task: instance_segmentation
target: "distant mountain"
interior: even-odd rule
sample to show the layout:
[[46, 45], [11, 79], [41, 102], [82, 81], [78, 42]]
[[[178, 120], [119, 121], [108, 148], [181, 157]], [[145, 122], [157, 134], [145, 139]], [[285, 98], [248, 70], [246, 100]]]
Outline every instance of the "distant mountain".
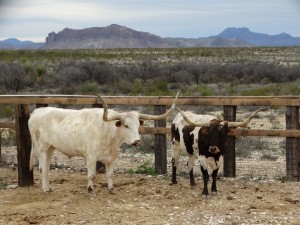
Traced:
[[142, 48], [155, 47], [159, 48], [168, 47], [172, 47], [165, 41], [161, 37], [145, 32], [141, 32], [125, 27], [114, 24], [106, 27], [97, 27], [89, 28], [78, 30], [66, 28], [58, 33], [53, 32], [48, 34], [48, 36], [46, 39], [46, 44], [41, 48], [46, 49], [80, 49], [115, 48]]
[[98, 27], [76, 30], [67, 28], [57, 33], [54, 32], [50, 33], [46, 39], [46, 44], [41, 48], [46, 49], [75, 49], [120, 48], [160, 48], [183, 47], [197, 47], [201, 46], [218, 47], [231, 47], [252, 46], [244, 41], [233, 39], [226, 39], [217, 37], [209, 38], [190, 39], [188, 38], [162, 38], [156, 35], [145, 32], [141, 32], [119, 25], [114, 24], [106, 27]]
[[214, 37], [219, 37], [227, 39], [231, 39], [233, 38], [242, 40], [256, 46], [300, 46], [300, 37], [293, 37], [289, 34], [283, 33], [276, 35], [271, 35], [259, 33], [252, 32], [247, 28], [243, 27], [241, 28], [228, 28], [226, 29], [218, 35], [216, 36], [211, 36]]
[[158, 48], [193, 47], [242, 47], [265, 46], [300, 46], [300, 37], [293, 37], [288, 34], [284, 33], [277, 35], [271, 35], [251, 32], [248, 28], [228, 28], [226, 29], [218, 35], [209, 37], [197, 38], [165, 38], [146, 32], [135, 31], [135, 30], [115, 24], [111, 25], [106, 27], [95, 27], [83, 29], [74, 29], [66, 28], [57, 33], [53, 32], [49, 33], [46, 39], [46, 43], [37, 43], [29, 41], [20, 41], [14, 38], [7, 39], [0, 42], [0, 49], [97, 49], [120, 48]]
[[11, 38], [0, 41], [0, 49], [37, 49], [44, 45], [44, 43], [38, 43], [30, 41], [21, 41], [15, 38]]
[[229, 39], [218, 37], [212, 37], [208, 38], [164, 38], [164, 40], [174, 47], [250, 47], [254, 45], [252, 45], [244, 41], [237, 39]]

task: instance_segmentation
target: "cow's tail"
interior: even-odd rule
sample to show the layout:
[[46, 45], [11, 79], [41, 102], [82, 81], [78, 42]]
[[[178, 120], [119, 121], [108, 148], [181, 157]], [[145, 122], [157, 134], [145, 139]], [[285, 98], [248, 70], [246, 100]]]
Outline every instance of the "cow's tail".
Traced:
[[35, 142], [31, 141], [31, 148], [30, 159], [30, 163], [29, 168], [31, 172], [33, 170], [34, 158], [34, 143]]

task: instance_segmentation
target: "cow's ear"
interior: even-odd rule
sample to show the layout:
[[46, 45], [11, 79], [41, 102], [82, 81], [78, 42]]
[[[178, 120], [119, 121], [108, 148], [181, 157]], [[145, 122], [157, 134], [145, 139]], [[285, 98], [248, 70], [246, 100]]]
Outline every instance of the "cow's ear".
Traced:
[[144, 120], [139, 120], [140, 126], [143, 126], [144, 124]]
[[118, 127], [122, 126], [121, 125], [121, 121], [119, 120], [118, 120], [115, 122], [115, 126]]
[[209, 128], [207, 127], [203, 127], [205, 128], [201, 128], [201, 133], [204, 135], [208, 135], [209, 133]]

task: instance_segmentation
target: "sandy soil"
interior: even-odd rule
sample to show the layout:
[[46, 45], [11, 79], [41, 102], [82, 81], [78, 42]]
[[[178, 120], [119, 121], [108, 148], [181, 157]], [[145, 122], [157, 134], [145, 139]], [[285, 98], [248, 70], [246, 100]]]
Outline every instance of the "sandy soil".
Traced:
[[89, 194], [86, 189], [87, 179], [86, 172], [77, 172], [70, 170], [51, 170], [49, 175], [50, 183], [54, 190], [50, 195], [41, 191], [38, 171], [34, 170], [35, 185], [30, 187], [17, 187], [17, 173], [16, 169], [0, 167], [0, 183], [9, 184], [6, 188], [0, 189], [0, 224], [6, 225], [11, 224], [300, 224], [300, 183], [292, 182], [283, 183], [272, 180], [256, 181], [249, 179], [235, 178], [221, 178], [218, 182], [219, 191], [217, 195], [211, 195], [207, 198], [201, 197], [202, 181], [199, 177], [197, 187], [191, 188], [187, 178], [183, 176], [179, 177], [179, 184], [171, 186], [169, 177], [160, 176], [134, 175], [119, 173], [115, 174], [114, 180], [115, 186], [113, 193], [108, 192], [106, 174], [98, 174], [96, 180], [96, 188], [94, 194]]

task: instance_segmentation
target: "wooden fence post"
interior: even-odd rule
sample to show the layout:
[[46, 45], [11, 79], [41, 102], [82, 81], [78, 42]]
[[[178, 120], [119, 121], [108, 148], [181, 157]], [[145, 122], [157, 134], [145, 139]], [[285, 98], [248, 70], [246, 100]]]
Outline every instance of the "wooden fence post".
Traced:
[[[166, 134], [155, 134], [154, 144], [155, 150], [155, 172], [159, 174], [166, 174], [167, 172], [167, 147]], [[163, 114], [166, 112], [166, 106], [164, 105], [155, 105], [154, 108], [154, 114], [158, 115]], [[154, 126], [157, 127], [166, 127], [166, 121], [165, 119], [163, 120], [158, 120], [154, 121]]]
[[1, 154], [3, 153], [1, 153], [2, 149], [1, 150], [2, 140], [2, 133], [0, 131], [0, 163], [2, 160]]
[[[289, 181], [300, 181], [300, 138], [287, 137], [286, 140], [286, 174]], [[286, 109], [286, 129], [289, 130], [300, 130], [299, 119], [299, 107], [297, 106], [287, 106]]]
[[[233, 136], [228, 136], [227, 139], [227, 143], [226, 148], [224, 154], [224, 163], [223, 165], [224, 177], [236, 177], [236, 163], [235, 144], [235, 137]], [[224, 106], [224, 120], [233, 121], [237, 120], [236, 119], [236, 106]]]
[[26, 186], [30, 186], [34, 184], [33, 173], [33, 171], [30, 171], [29, 165], [30, 163], [31, 141], [30, 133], [29, 130], [28, 126], [29, 114], [29, 109], [28, 105], [16, 105], [16, 114], [15, 118], [16, 122], [16, 130], [17, 150], [18, 172], [18, 185], [22, 187]]

